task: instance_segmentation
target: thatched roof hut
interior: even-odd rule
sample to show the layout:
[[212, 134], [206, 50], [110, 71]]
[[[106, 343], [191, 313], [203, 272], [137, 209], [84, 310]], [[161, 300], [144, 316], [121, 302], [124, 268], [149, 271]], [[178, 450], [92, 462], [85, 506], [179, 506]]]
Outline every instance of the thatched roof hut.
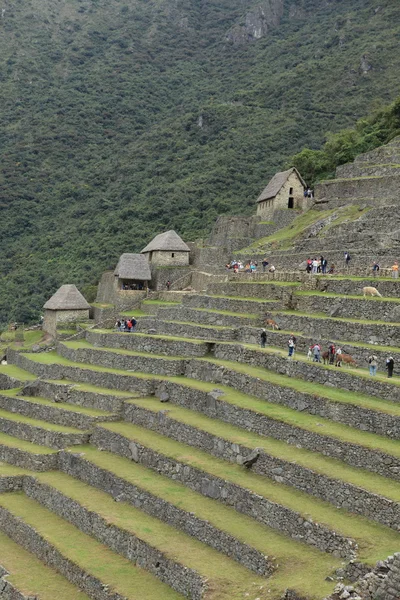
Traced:
[[146, 253], [155, 251], [176, 252], [189, 252], [190, 250], [187, 245], [173, 229], [169, 231], [158, 235], [142, 250], [142, 253]]
[[149, 264], [145, 256], [142, 254], [125, 253], [121, 255], [114, 273], [114, 274], [118, 279], [122, 280], [151, 281], [151, 272]]
[[63, 310], [89, 310], [90, 306], [83, 296], [76, 287], [75, 285], [62, 285], [57, 291], [45, 304], [43, 308], [46, 310], [62, 311]]

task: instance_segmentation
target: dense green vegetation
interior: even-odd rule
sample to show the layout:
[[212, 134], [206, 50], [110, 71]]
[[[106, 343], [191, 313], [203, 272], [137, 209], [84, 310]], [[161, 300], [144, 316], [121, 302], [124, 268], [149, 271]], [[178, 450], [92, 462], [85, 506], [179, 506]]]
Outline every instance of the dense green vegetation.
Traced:
[[159, 231], [175, 227], [187, 240], [202, 236], [219, 213], [251, 213], [257, 195], [273, 173], [302, 148], [320, 149], [325, 132], [346, 128], [378, 106], [392, 101], [398, 95], [400, 6], [390, 0], [334, 0], [324, 3], [313, 0], [272, 0], [273, 5], [283, 5], [283, 16], [263, 38], [239, 45], [227, 41], [228, 32], [244, 23], [246, 11], [254, 6], [253, 0], [178, 0], [68, 0], [14, 0], [6, 4], [0, 19], [0, 161], [0, 324], [12, 319], [27, 322], [36, 319], [45, 300], [63, 283], [74, 283], [90, 292], [103, 270], [114, 266], [121, 251], [138, 251]]
[[383, 145], [400, 133], [400, 97], [388, 106], [375, 111], [372, 115], [358, 120], [354, 128], [343, 130], [335, 134], [328, 134], [326, 142], [321, 150], [304, 149], [290, 159], [290, 165], [295, 165], [305, 178], [312, 184], [319, 180], [333, 177], [336, 166], [352, 161], [358, 155]]

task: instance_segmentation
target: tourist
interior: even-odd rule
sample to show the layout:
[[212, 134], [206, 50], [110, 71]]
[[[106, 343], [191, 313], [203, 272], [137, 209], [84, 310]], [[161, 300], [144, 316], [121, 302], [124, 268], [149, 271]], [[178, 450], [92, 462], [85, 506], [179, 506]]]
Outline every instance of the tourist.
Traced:
[[333, 343], [330, 343], [328, 347], [328, 363], [331, 365], [333, 365], [336, 351], [335, 346]]
[[368, 358], [369, 368], [369, 372], [371, 376], [376, 376], [377, 368], [377, 356], [373, 354], [371, 354]]
[[394, 360], [392, 356], [390, 356], [386, 361], [386, 367], [388, 374], [388, 378], [390, 378], [393, 376], [394, 364]]
[[337, 367], [341, 367], [342, 357], [342, 350], [339, 346], [336, 350], [336, 365]]
[[335, 266], [336, 265], [332, 264], [328, 272], [328, 274], [333, 275], [335, 271]]
[[349, 265], [351, 258], [349, 252], [346, 251], [344, 254], [345, 263], [346, 269], [347, 267], [348, 269]]
[[321, 361], [321, 348], [319, 344], [317, 342], [313, 347], [312, 349], [313, 353], [313, 361], [316, 362], [320, 363]]
[[328, 266], [328, 262], [326, 258], [322, 257], [321, 258], [321, 266], [322, 274], [326, 274], [327, 266]]
[[266, 268], [267, 267], [269, 263], [267, 259], [268, 258], [264, 258], [262, 262], [263, 272], [265, 272]]
[[260, 337], [261, 348], [265, 348], [266, 344], [267, 336], [266, 329], [263, 328], [261, 332]]
[[396, 260], [392, 266], [392, 274], [391, 272], [392, 278], [398, 278], [399, 276], [399, 266], [397, 261]]
[[306, 269], [307, 273], [311, 273], [312, 267], [312, 262], [311, 258], [308, 258], [307, 261], [307, 265]]
[[170, 289], [171, 284], [170, 280], [167, 280], [166, 285], [167, 290], [169, 291]]
[[122, 320], [118, 319], [115, 324], [115, 329], [119, 331], [121, 330], [121, 321]]
[[376, 276], [378, 273], [380, 269], [379, 263], [376, 261], [374, 261], [372, 268], [373, 275]]
[[316, 258], [315, 257], [312, 261], [312, 274], [317, 274], [318, 268], [318, 262]]
[[273, 273], [277, 270], [276, 269], [274, 265], [271, 265], [270, 269], [269, 267], [269, 272], [272, 273]]
[[292, 358], [294, 354], [295, 348], [295, 338], [292, 336], [290, 336], [288, 342], [288, 358]]

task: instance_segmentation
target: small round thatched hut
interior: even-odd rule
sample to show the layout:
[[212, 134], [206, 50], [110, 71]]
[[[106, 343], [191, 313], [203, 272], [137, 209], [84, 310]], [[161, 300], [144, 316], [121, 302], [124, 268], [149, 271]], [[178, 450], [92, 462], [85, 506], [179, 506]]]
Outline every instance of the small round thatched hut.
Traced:
[[54, 336], [56, 335], [57, 326], [73, 322], [87, 320], [89, 317], [90, 306], [83, 296], [76, 287], [75, 285], [63, 285], [57, 291], [44, 305], [44, 313], [43, 330]]

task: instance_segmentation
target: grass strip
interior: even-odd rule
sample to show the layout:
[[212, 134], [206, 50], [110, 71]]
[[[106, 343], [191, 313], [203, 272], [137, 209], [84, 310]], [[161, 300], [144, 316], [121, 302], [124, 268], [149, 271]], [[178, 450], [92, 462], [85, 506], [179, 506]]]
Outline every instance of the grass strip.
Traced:
[[204, 497], [181, 484], [129, 460], [105, 451], [101, 451], [89, 446], [81, 446], [73, 449], [83, 454], [86, 460], [126, 481], [143, 489], [156, 496], [160, 497], [181, 509], [194, 514], [199, 518], [209, 521], [212, 525], [251, 546], [268, 556], [275, 557], [279, 565], [277, 572], [268, 581], [268, 587], [271, 591], [270, 597], [280, 597], [286, 587], [291, 587], [314, 599], [317, 588], [320, 594], [328, 593], [333, 586], [324, 580], [341, 561], [297, 541], [291, 540], [274, 530], [212, 499]]
[[167, 360], [171, 361], [184, 360], [186, 359], [182, 356], [169, 356], [161, 355], [150, 353], [115, 348], [99, 347], [92, 344], [84, 340], [79, 340], [75, 341], [63, 341], [62, 344], [67, 347], [73, 349], [77, 350], [82, 349], [88, 349], [97, 351], [102, 352], [108, 352], [114, 354], [125, 355], [135, 357], [143, 357], [157, 359]]
[[16, 438], [12, 436], [2, 433], [0, 433], [0, 445], [2, 445], [20, 450], [26, 452], [33, 454], [43, 454], [41, 455], [49, 454], [53, 454], [57, 452], [57, 451], [47, 447], [42, 446]]
[[400, 534], [382, 525], [372, 522], [365, 518], [347, 513], [296, 489], [275, 482], [263, 476], [257, 475], [237, 465], [214, 457], [196, 448], [180, 443], [138, 426], [125, 423], [110, 423], [100, 427], [119, 434], [129, 439], [140, 443], [173, 459], [196, 468], [250, 490], [272, 501], [285, 506], [300, 513], [306, 518], [311, 518], [315, 521], [325, 524], [332, 529], [345, 535], [356, 539], [359, 545], [359, 558], [371, 564], [378, 560], [377, 556], [386, 556], [400, 547]]
[[207, 577], [214, 592], [218, 598], [242, 598], [244, 593], [251, 588], [252, 582], [261, 585], [266, 581], [231, 559], [188, 535], [124, 502], [116, 502], [111, 496], [65, 474], [59, 473], [42, 474], [38, 479], [56, 488], [88, 509], [95, 512], [112, 524], [131, 533], [159, 550], [167, 557], [198, 572], [202, 577]]
[[88, 596], [77, 588], [61, 575], [51, 568], [43, 564], [40, 560], [17, 544], [2, 532], [0, 532], [0, 564], [11, 574], [6, 578], [13, 586], [26, 596], [40, 598], [40, 600], [79, 600], [90, 600]]
[[354, 323], [358, 324], [377, 325], [382, 325], [394, 327], [400, 327], [400, 323], [396, 323], [384, 321], [360, 319], [347, 318], [339, 317], [330, 317], [323, 313], [319, 313], [315, 312], [310, 313], [294, 310], [284, 310], [274, 311], [274, 310], [270, 312], [278, 316], [281, 315], [285, 316], [286, 315], [302, 317], [307, 317], [307, 319], [329, 320], [330, 321], [335, 322]]
[[342, 294], [326, 292], [318, 291], [296, 291], [295, 296], [312, 297], [339, 298], [355, 299], [356, 300], [378, 302], [383, 302], [400, 303], [400, 298], [392, 297], [386, 297], [368, 296], [358, 295]]
[[77, 564], [86, 572], [96, 577], [100, 580], [131, 600], [153, 600], [158, 597], [168, 600], [175, 600], [182, 599], [181, 595], [177, 593], [145, 571], [133, 565], [130, 561], [121, 557], [48, 510], [22, 493], [8, 493], [0, 496], [0, 505], [32, 527], [51, 544], [60, 551], [62, 555]]
[[14, 365], [0, 365], [0, 375], [3, 374], [10, 377], [17, 379], [21, 381], [28, 381], [35, 380], [36, 376]]
[[216, 310], [207, 308], [189, 307], [191, 311], [192, 310], [193, 310], [201, 312], [213, 314], [230, 316], [244, 318], [253, 320], [259, 318], [259, 315], [257, 315], [249, 313], [242, 313], [234, 312], [226, 310]]

